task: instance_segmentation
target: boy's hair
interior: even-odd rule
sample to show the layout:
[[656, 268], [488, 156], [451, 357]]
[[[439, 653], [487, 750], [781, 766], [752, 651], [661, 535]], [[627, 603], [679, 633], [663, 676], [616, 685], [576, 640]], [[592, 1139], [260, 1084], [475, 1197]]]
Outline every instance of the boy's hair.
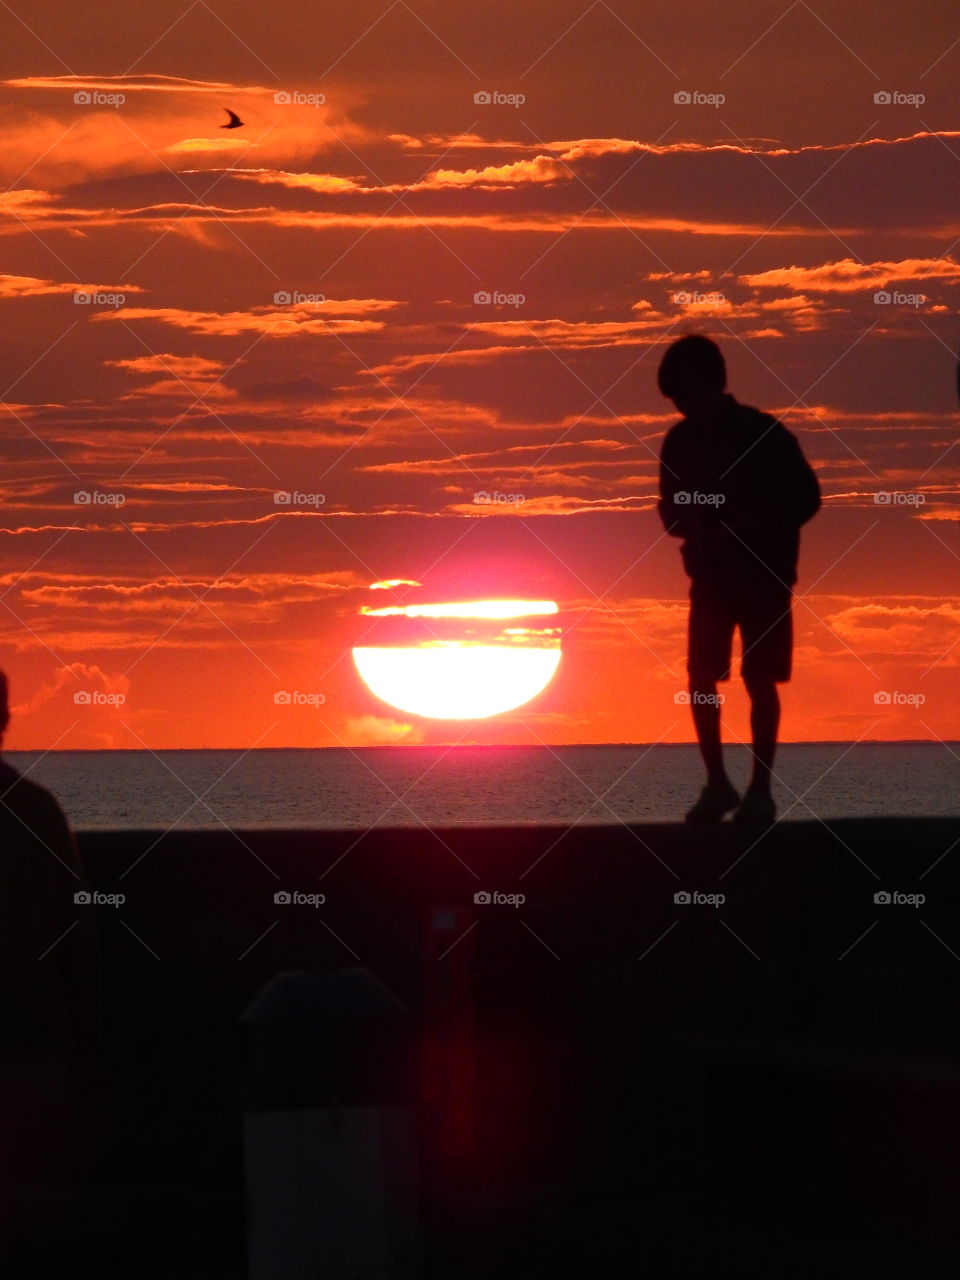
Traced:
[[692, 385], [713, 387], [721, 391], [726, 388], [726, 368], [724, 358], [717, 344], [705, 335], [692, 334], [683, 337], [672, 343], [663, 357], [658, 370], [658, 386], [664, 397], [673, 398]]

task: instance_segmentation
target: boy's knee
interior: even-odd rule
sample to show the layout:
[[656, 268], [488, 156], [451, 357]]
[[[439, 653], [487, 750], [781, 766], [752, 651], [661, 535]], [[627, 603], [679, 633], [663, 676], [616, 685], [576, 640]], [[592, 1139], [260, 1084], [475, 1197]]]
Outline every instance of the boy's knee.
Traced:
[[744, 677], [744, 684], [751, 700], [771, 700], [777, 698], [777, 685], [775, 680], [764, 677], [750, 676], [752, 677]]
[[713, 676], [695, 671], [688, 672], [688, 688], [691, 694], [698, 692], [701, 693], [716, 693], [718, 680]]

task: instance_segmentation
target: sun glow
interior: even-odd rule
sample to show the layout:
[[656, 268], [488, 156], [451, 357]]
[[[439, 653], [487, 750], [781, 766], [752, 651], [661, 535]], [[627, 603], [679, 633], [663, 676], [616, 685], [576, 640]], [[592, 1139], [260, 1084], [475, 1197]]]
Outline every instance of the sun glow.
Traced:
[[556, 613], [559, 607], [552, 601], [490, 600], [486, 601], [443, 603], [429, 603], [373, 609], [362, 607], [361, 613], [368, 616], [485, 618], [497, 619]]
[[412, 647], [354, 648], [353, 655], [358, 671], [371, 692], [398, 710], [436, 719], [482, 719], [522, 706], [543, 690], [555, 674], [561, 658], [560, 649], [526, 648], [509, 646], [453, 643]]
[[[371, 693], [396, 709], [431, 719], [484, 719], [522, 706], [543, 691], [556, 673], [561, 657], [560, 627], [523, 624], [525, 620], [559, 613], [556, 602], [544, 600], [496, 599], [441, 603], [425, 603], [377, 608], [361, 607], [360, 612], [388, 642], [361, 644], [352, 649], [357, 671]], [[496, 625], [511, 620], [512, 626]]]

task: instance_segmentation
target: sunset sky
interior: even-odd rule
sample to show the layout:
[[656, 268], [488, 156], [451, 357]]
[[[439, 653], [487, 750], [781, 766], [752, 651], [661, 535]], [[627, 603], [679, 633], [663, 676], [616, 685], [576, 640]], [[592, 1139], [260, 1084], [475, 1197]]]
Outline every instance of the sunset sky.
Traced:
[[[825, 506], [802, 535], [794, 678], [784, 693], [783, 739], [960, 738], [956, 354], [960, 338], [960, 13], [952, 4], [586, 1], [273, 3], [106, 2], [65, 9], [60, 0], [13, 0], [0, 15], [2, 494], [0, 661], [12, 684], [10, 748], [355, 746], [382, 743], [537, 743], [691, 741], [690, 711], [673, 699], [685, 686], [686, 576], [655, 511], [659, 442], [677, 415], [656, 389], [656, 365], [671, 338], [700, 330], [722, 343], [735, 396], [784, 418], [819, 474]], [[350, 655], [371, 629], [370, 606], [490, 598], [557, 602], [564, 649], [558, 675], [530, 706], [476, 723], [424, 719], [392, 710], [363, 687]], [[745, 692], [735, 678], [724, 715], [731, 739], [748, 736]], [[322, 697], [277, 705], [277, 690]], [[228, 106], [245, 125], [224, 130]]]

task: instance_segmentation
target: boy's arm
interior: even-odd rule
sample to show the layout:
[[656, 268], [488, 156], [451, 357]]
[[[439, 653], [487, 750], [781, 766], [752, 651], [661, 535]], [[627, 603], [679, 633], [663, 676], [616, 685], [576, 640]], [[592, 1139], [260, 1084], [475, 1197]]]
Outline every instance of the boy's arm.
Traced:
[[797, 527], [806, 523], [815, 515], [822, 505], [820, 486], [815, 472], [808, 462], [796, 437], [784, 428], [785, 444], [785, 468], [792, 479], [787, 482], [790, 512]]
[[658, 512], [665, 529], [669, 535], [687, 539], [693, 534], [692, 506], [676, 501], [677, 494], [685, 492], [681, 465], [671, 428], [665, 436], [661, 450], [659, 472], [659, 493]]

